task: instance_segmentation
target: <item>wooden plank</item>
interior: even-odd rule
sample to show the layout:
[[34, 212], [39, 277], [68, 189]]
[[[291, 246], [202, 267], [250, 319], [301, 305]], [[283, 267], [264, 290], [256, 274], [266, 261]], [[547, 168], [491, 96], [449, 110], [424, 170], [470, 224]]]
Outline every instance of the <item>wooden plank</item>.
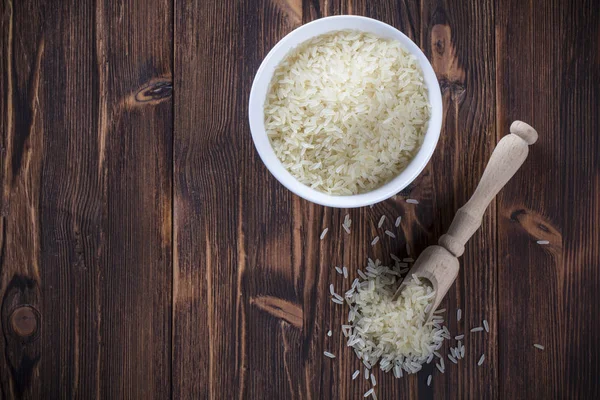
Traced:
[[[505, 133], [512, 119], [522, 118], [538, 130], [540, 138], [533, 148], [525, 170], [514, 179], [501, 195], [499, 202], [499, 314], [500, 398], [522, 397], [533, 398], [596, 398], [600, 395], [598, 381], [600, 362], [599, 320], [590, 314], [590, 305], [598, 303], [600, 278], [599, 226], [600, 218], [600, 162], [599, 117], [600, 103], [598, 43], [600, 12], [595, 1], [563, 2], [534, 2], [506, 1], [497, 7], [498, 135]], [[534, 342], [545, 346], [544, 352], [534, 348]], [[538, 245], [537, 240], [548, 240], [550, 245]]]
[[[247, 271], [244, 254], [244, 232], [242, 222], [242, 176], [238, 176], [248, 155], [243, 138], [250, 139], [244, 119], [247, 90], [239, 85], [244, 69], [243, 45], [246, 40], [245, 31], [257, 29], [251, 13], [244, 15], [244, 6], [238, 2], [175, 1], [175, 54], [174, 109], [177, 116], [174, 126], [174, 257], [173, 354], [173, 397], [181, 399], [240, 398], [246, 390], [249, 365], [246, 358], [246, 309], [248, 302], [242, 290]], [[260, 5], [255, 4], [253, 10], [261, 10]]]
[[10, 33], [2, 43], [2, 129], [3, 149], [2, 242], [0, 288], [2, 326], [5, 338], [0, 345], [0, 384], [5, 398], [101, 398], [165, 398], [170, 396], [171, 250], [172, 109], [170, 104], [171, 84], [171, 7], [167, 1], [155, 0], [119, 4], [107, 1], [90, 2], [6, 1], [2, 5], [2, 31]]
[[[327, 252], [333, 255], [328, 267], [342, 261], [356, 268], [362, 266], [367, 256], [389, 261], [390, 251], [405, 257], [407, 242], [410, 255], [415, 256], [429, 244], [433, 244], [448, 227], [457, 208], [464, 204], [476, 186], [495, 144], [495, 73], [493, 33], [494, 21], [491, 2], [481, 2], [475, 6], [465, 5], [461, 2], [425, 2], [419, 3], [370, 2], [337, 6], [325, 1], [320, 8], [328, 7], [352, 9], [355, 13], [380, 19], [400, 29], [422, 47], [434, 66], [442, 87], [445, 112], [441, 139], [432, 161], [418, 179], [397, 197], [362, 211], [352, 210], [354, 225], [361, 235], [332, 246]], [[454, 334], [466, 333], [467, 358], [456, 368], [446, 358], [447, 373], [440, 375], [433, 365], [426, 366], [422, 373], [398, 381], [390, 375], [376, 372], [379, 398], [452, 398], [467, 394], [476, 398], [497, 398], [496, 371], [497, 362], [496, 343], [496, 248], [487, 244], [495, 241], [495, 203], [485, 215], [481, 230], [471, 239], [462, 260], [462, 269], [456, 284], [442, 306], [449, 308], [449, 327]], [[325, 371], [331, 370], [336, 379], [325, 380], [323, 387], [328, 388], [341, 384], [344, 388], [331, 390], [341, 390], [340, 398], [351, 397], [370, 388], [366, 381], [352, 382], [349, 377], [357, 366], [353, 354], [348, 354], [343, 344], [336, 348], [347, 356], [331, 367], [323, 360]], [[381, 243], [382, 248], [370, 248], [369, 244], [373, 236], [383, 233], [375, 227], [382, 214], [390, 220], [401, 214], [403, 219], [397, 241]], [[469, 334], [470, 327], [481, 325], [484, 318], [489, 321], [493, 331], [489, 335]], [[344, 315], [335, 312], [325, 317], [331, 326], [338, 326]], [[340, 224], [344, 214], [331, 209], [333, 226]], [[464, 317], [460, 323], [455, 323], [456, 307], [462, 307]], [[484, 352], [488, 360], [485, 367], [477, 367], [476, 362]], [[404, 202], [406, 198], [417, 198], [421, 204], [412, 207]], [[428, 388], [426, 382], [428, 374], [433, 374], [433, 388]], [[335, 257], [350, 251], [355, 254], [349, 259]], [[333, 280], [339, 277], [331, 271], [328, 277]], [[344, 235], [340, 232], [331, 242]], [[448, 353], [448, 345], [444, 345], [444, 353]], [[471, 59], [483, 60], [474, 64]]]
[[[466, 202], [475, 189], [495, 144], [495, 60], [493, 36], [495, 20], [492, 1], [469, 3], [458, 1], [433, 1], [423, 1], [422, 19], [429, 22], [424, 28], [423, 36], [428, 38], [426, 53], [431, 60], [438, 77], [443, 94], [445, 118], [441, 139], [431, 164], [433, 177], [432, 190], [434, 201], [431, 211], [436, 238], [447, 230], [456, 210]], [[466, 358], [456, 366], [446, 359], [446, 373], [442, 375], [434, 370], [434, 398], [498, 398], [497, 375], [496, 292], [496, 247], [489, 243], [495, 243], [496, 217], [495, 201], [485, 214], [481, 227], [467, 244], [461, 263], [461, 269], [454, 287], [446, 297], [448, 327], [453, 335], [465, 334]], [[490, 333], [470, 333], [471, 327], [480, 326], [485, 318], [492, 328]], [[447, 354], [449, 345], [456, 346], [456, 341], [452, 340], [445, 343], [443, 354]], [[487, 359], [480, 368], [477, 362], [483, 353]], [[457, 322], [456, 311], [459, 307], [462, 311], [462, 320]]]
[[[416, 254], [430, 243], [432, 222], [430, 211], [433, 204], [431, 169], [427, 168], [418, 180], [395, 199], [390, 199], [374, 206], [351, 210], [324, 208], [301, 201], [297, 202], [299, 210], [295, 213], [311, 228], [297, 236], [296, 243], [316, 241], [319, 251], [319, 258], [303, 265], [304, 270], [318, 269], [319, 279], [309, 301], [316, 304], [311, 307], [305, 303], [306, 317], [320, 328], [306, 334], [310, 334], [309, 364], [304, 369], [304, 376], [313, 376], [311, 395], [306, 398], [353, 398], [361, 395], [371, 388], [371, 382], [364, 379], [364, 366], [348, 348], [341, 333], [341, 324], [347, 320], [347, 310], [332, 303], [330, 299], [328, 285], [333, 282], [338, 293], [347, 290], [354, 279], [358, 277], [356, 269], [364, 269], [368, 257], [391, 263], [390, 252], [402, 258]], [[420, 3], [413, 1], [401, 2], [367, 1], [320, 1], [318, 6], [310, 7], [304, 18], [304, 23], [316, 18], [345, 12], [379, 19], [400, 29], [422, 47], [421, 30]], [[379, 398], [413, 398], [426, 396], [426, 374], [420, 382], [416, 376], [407, 377], [398, 382], [391, 374], [384, 374], [376, 368], [374, 372], [378, 383], [376, 389]], [[383, 228], [378, 228], [378, 222], [383, 215], [387, 217], [383, 226], [394, 231], [397, 236], [396, 241], [386, 237]], [[343, 280], [333, 267], [338, 265], [345, 265], [349, 270], [349, 280]], [[346, 214], [353, 220], [351, 234], [347, 235], [341, 226]], [[336, 361], [332, 362], [323, 356], [324, 349], [337, 355]], [[404, 203], [407, 197], [418, 198], [421, 204], [417, 206]], [[324, 241], [319, 242], [319, 234], [326, 226], [330, 229]], [[398, 216], [402, 216], [402, 225], [397, 229], [393, 229], [393, 223]], [[360, 379], [351, 380], [352, 373], [357, 369], [361, 371]], [[376, 246], [369, 245], [376, 235], [381, 239]], [[334, 335], [330, 339], [325, 335], [330, 328]], [[313, 213], [301, 211], [315, 209]], [[322, 13], [311, 12], [318, 8]], [[309, 254], [314, 250], [304, 248]]]
[[0, 343], [0, 383], [2, 398], [40, 397], [41, 385], [34, 377], [41, 353], [41, 344], [39, 340], [41, 295], [40, 280], [40, 235], [38, 209], [40, 193], [39, 175], [41, 166], [42, 129], [39, 116], [37, 94], [39, 89], [41, 61], [44, 53], [44, 44], [40, 39], [42, 28], [39, 23], [26, 31], [12, 2], [2, 2], [2, 45], [0, 58], [2, 63], [2, 117], [0, 121], [2, 132], [2, 205], [0, 268], [0, 316], [4, 339]]

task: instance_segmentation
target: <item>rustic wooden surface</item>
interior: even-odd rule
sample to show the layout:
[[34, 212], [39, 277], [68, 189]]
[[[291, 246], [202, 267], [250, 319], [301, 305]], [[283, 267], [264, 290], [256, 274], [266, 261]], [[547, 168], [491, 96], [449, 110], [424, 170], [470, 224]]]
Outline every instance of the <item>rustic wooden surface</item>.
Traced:
[[[345, 264], [353, 277], [369, 255], [389, 262], [389, 253], [415, 256], [448, 228], [454, 214], [475, 188], [491, 151], [515, 118], [533, 125], [541, 135], [524, 166], [490, 206], [481, 228], [467, 244], [458, 280], [444, 301], [452, 333], [466, 333], [467, 358], [441, 375], [430, 365], [421, 374], [398, 380], [376, 371], [378, 398], [592, 399], [600, 396], [600, 229], [600, 9], [594, 0], [553, 1], [369, 0], [177, 0], [97, 1], [0, 0], [1, 207], [0, 252], [0, 398], [357, 399], [371, 386], [362, 377], [352, 382], [351, 373], [361, 366], [342, 341], [340, 326], [345, 311], [329, 301], [328, 285], [349, 286], [332, 266]], [[247, 102], [253, 76], [266, 53], [289, 31], [316, 18], [340, 13], [373, 16], [402, 30], [424, 50], [439, 77], [445, 108], [442, 135], [433, 158], [419, 178], [399, 196], [369, 208], [338, 210], [311, 204], [289, 193], [268, 173], [253, 148], [247, 121]], [[397, 215], [404, 217], [396, 240], [384, 240], [371, 248], [381, 214], [388, 215], [388, 228]], [[485, 318], [490, 322], [490, 334], [467, 334]], [[353, 220], [350, 236], [340, 226], [347, 212]], [[324, 349], [339, 355], [334, 361], [322, 357]], [[421, 201], [417, 206], [404, 203], [407, 196]], [[457, 323], [454, 309], [463, 309], [463, 319]], [[484, 352], [487, 360], [480, 368], [475, 363]], [[330, 230], [322, 242], [318, 236], [326, 226]], [[426, 385], [427, 375], [433, 372], [432, 388]], [[545, 345], [544, 352], [533, 348], [533, 342]]]

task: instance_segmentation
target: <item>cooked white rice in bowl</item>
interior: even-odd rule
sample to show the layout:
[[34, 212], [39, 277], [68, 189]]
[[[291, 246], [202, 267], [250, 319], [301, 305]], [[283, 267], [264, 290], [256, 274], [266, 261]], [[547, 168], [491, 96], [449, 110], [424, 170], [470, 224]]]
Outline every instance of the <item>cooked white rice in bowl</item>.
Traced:
[[301, 44], [287, 54], [274, 72], [264, 106], [265, 128], [274, 152], [287, 170], [302, 183], [316, 190], [333, 195], [350, 195], [368, 192], [385, 184], [404, 170], [420, 148], [427, 129], [431, 111], [422, 72], [416, 57], [403, 49], [400, 42], [363, 32], [344, 30], [317, 36]]

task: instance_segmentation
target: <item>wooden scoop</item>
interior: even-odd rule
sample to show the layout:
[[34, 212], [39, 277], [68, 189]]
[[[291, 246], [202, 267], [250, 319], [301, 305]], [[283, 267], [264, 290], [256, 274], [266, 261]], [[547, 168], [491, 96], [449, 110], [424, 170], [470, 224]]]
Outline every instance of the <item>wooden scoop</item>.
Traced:
[[537, 132], [529, 125], [520, 121], [514, 121], [510, 128], [510, 134], [502, 138], [494, 150], [477, 188], [467, 203], [459, 209], [447, 233], [441, 236], [437, 245], [429, 246], [422, 252], [409, 272], [406, 279], [398, 288], [394, 296], [395, 301], [414, 273], [419, 278], [424, 278], [430, 281], [436, 293], [428, 318], [435, 311], [458, 275], [459, 267], [458, 257], [464, 253], [464, 246], [469, 239], [481, 225], [483, 215], [490, 202], [522, 165], [528, 154], [528, 146], [536, 142], [538, 138]]

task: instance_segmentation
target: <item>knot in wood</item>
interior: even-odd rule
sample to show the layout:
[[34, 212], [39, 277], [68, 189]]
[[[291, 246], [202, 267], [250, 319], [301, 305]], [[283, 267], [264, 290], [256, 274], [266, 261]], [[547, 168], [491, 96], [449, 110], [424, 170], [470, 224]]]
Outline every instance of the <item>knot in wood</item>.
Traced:
[[10, 326], [13, 334], [21, 338], [26, 338], [33, 339], [37, 336], [40, 318], [39, 312], [34, 308], [30, 306], [21, 306], [14, 309], [10, 316]]
[[466, 90], [465, 86], [462, 82], [458, 81], [453, 81], [446, 78], [442, 78], [439, 80], [440, 88], [443, 94], [449, 92], [452, 100], [456, 102], [460, 102], [464, 98]]
[[434, 48], [438, 55], [443, 56], [445, 51], [445, 42], [443, 39], [439, 39], [438, 37], [438, 39], [434, 41]]
[[160, 80], [158, 81], [154, 81], [145, 86], [141, 88], [135, 96], [136, 101], [144, 103], [151, 102], [157, 102], [164, 99], [168, 98], [172, 96], [173, 86], [172, 81], [168, 80]]

